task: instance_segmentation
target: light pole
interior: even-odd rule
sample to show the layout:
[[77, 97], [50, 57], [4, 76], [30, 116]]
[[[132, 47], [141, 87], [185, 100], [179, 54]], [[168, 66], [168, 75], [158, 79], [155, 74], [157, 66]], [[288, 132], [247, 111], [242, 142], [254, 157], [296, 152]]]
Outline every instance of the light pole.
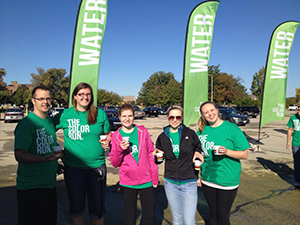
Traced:
[[208, 74], [211, 78], [211, 102], [213, 102], [213, 76], [209, 74]]

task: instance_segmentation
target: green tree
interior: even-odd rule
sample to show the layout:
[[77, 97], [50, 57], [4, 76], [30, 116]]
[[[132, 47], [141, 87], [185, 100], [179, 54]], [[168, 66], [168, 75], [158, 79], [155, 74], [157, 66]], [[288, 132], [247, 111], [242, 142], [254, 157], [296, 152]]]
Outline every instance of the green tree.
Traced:
[[181, 103], [181, 98], [182, 97], [177, 97], [182, 95], [181, 93], [182, 91], [180, 87], [181, 86], [179, 82], [175, 80], [174, 75], [172, 72], [164, 73], [166, 72], [161, 71], [157, 72], [156, 72], [150, 76], [148, 80], [142, 84], [142, 87], [139, 92], [137, 102], [138, 104], [143, 103], [143, 105], [161, 105], [159, 106], [169, 105], [173, 103], [174, 102], [179, 103], [179, 102], [178, 98], [179, 98]]
[[264, 81], [265, 67], [260, 68], [258, 73], [257, 71], [253, 76], [252, 84], [250, 89], [251, 93], [257, 97], [260, 105], [262, 100], [263, 85]]
[[235, 104], [241, 99], [246, 97], [247, 96], [246, 92], [246, 88], [244, 87], [242, 83], [242, 79], [238, 77], [234, 77], [234, 75], [229, 75], [226, 73], [219, 73], [215, 75], [214, 80], [214, 101], [218, 104], [223, 104], [227, 105], [231, 104]]
[[3, 80], [3, 79], [7, 74], [7, 73], [4, 68], [0, 68], [0, 91], [5, 91], [6, 90], [6, 86]]
[[46, 71], [42, 68], [38, 67], [37, 70], [37, 74], [32, 73], [31, 76], [32, 77], [31, 81], [34, 86], [43, 85], [49, 87], [52, 93], [52, 96], [54, 100], [54, 104], [67, 104], [68, 100], [69, 90], [69, 76], [66, 76], [66, 70], [61, 68], [60, 69], [54, 68], [49, 69]]
[[97, 96], [97, 104], [100, 105], [118, 105], [122, 103], [122, 98], [118, 94], [111, 91], [108, 91], [104, 89], [98, 89]]
[[[299, 102], [300, 100], [300, 88], [297, 88], [295, 89], [296, 93], [296, 102]], [[293, 103], [292, 102], [292, 104], [293, 104]]]
[[9, 95], [7, 90], [1, 90], [0, 93], [0, 104], [8, 103]]
[[30, 104], [31, 100], [31, 94], [30, 90], [26, 90], [26, 91], [20, 86], [10, 97], [10, 101], [14, 104], [16, 104], [18, 106], [22, 105], [24, 106], [26, 104]]

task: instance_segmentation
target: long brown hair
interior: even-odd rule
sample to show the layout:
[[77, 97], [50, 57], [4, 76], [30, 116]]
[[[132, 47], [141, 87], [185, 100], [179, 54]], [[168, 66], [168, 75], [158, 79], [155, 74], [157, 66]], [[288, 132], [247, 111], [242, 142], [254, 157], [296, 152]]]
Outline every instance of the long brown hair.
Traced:
[[200, 133], [202, 133], [204, 129], [205, 126], [209, 124], [208, 123], [205, 119], [202, 111], [203, 106], [205, 106], [207, 104], [212, 104], [217, 110], [217, 105], [213, 102], [209, 101], [205, 101], [207, 102], [202, 103], [199, 110], [200, 110], [201, 116], [198, 121], [198, 124]]
[[86, 89], [86, 88], [90, 89], [91, 93], [91, 99], [89, 104], [87, 108], [88, 114], [88, 124], [91, 125], [95, 124], [97, 121], [98, 111], [94, 105], [94, 99], [92, 87], [88, 84], [83, 82], [81, 83], [79, 83], [74, 89], [72, 95], [72, 104], [77, 111], [77, 102], [75, 98], [75, 97], [80, 90], [82, 89]]

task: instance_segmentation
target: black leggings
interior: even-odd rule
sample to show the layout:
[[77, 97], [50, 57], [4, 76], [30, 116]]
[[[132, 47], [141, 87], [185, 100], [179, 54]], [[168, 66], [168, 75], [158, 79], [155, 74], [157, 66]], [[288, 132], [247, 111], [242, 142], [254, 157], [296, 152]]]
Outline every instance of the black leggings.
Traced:
[[231, 190], [223, 190], [215, 188], [210, 187], [202, 183], [202, 186], [205, 198], [207, 202], [210, 209], [210, 215], [209, 224], [212, 225], [228, 225], [230, 224], [230, 220], [229, 218], [230, 214], [230, 210], [234, 200], [237, 193], [238, 188]]
[[124, 204], [125, 220], [125, 225], [135, 225], [136, 223], [137, 200], [137, 194], [139, 193], [140, 198], [142, 207], [142, 216], [143, 214], [144, 225], [154, 225], [155, 209], [155, 205], [154, 192], [153, 187], [146, 188], [142, 189], [136, 189], [124, 187], [122, 187], [122, 191]]

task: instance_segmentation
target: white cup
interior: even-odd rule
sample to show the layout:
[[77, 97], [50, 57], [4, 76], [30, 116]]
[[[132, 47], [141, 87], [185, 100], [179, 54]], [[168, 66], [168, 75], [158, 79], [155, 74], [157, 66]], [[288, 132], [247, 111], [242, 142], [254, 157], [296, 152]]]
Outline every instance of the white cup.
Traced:
[[128, 142], [129, 142], [130, 137], [128, 136], [124, 137], [122, 137], [122, 140]]
[[100, 142], [102, 143], [106, 141], [107, 139], [107, 135], [100, 135]]
[[61, 156], [62, 150], [62, 146], [54, 146], [53, 149], [55, 156], [57, 157]]
[[219, 150], [219, 148], [222, 146], [218, 145], [214, 145], [213, 150], [214, 148], [214, 154], [216, 155], [220, 155]]
[[156, 153], [157, 160], [158, 162], [162, 162], [163, 160], [163, 153], [161, 152], [157, 152], [159, 153]]
[[196, 171], [200, 170], [200, 168], [202, 164], [202, 163], [199, 159], [195, 159], [194, 164], [195, 170], [198, 170]]

